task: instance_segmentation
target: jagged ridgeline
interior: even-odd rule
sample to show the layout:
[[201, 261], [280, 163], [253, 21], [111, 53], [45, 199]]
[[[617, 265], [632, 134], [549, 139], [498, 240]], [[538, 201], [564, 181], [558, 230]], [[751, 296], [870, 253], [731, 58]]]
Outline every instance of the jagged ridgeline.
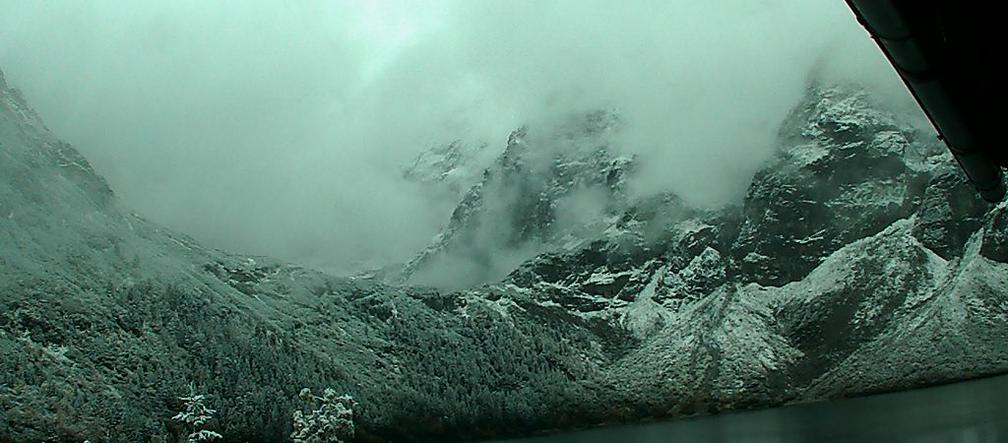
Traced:
[[[489, 216], [509, 220], [493, 247], [542, 246], [497, 282], [453, 292], [335, 277], [271, 258], [240, 256], [202, 247], [127, 210], [82, 156], [51, 133], [24, 100], [0, 80], [0, 441], [120, 442], [163, 441], [206, 429], [231, 442], [278, 442], [306, 432], [327, 408], [353, 425], [340, 427], [358, 441], [448, 441], [525, 434], [541, 430], [720, 411], [904, 388], [1004, 372], [1008, 361], [1008, 210], [980, 203], [937, 141], [887, 113], [855, 87], [812, 87], [782, 125], [779, 154], [756, 174], [741, 207], [699, 211], [670, 193], [631, 199], [617, 191], [627, 165], [601, 142], [607, 133], [563, 135], [563, 131], [531, 127], [513, 134], [503, 155], [459, 191], [462, 202], [441, 237], [448, 253], [480, 230], [469, 221]], [[563, 199], [583, 188], [606, 204], [589, 228], [556, 222]], [[199, 398], [198, 426], [182, 429], [176, 419]]]

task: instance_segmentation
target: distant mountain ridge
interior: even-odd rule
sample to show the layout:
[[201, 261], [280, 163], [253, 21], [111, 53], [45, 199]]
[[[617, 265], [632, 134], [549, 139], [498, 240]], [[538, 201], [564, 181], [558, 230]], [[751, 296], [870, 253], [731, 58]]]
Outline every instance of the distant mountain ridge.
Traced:
[[[448, 291], [333, 277], [298, 265], [210, 249], [128, 211], [78, 151], [55, 137], [0, 73], [0, 434], [0, 442], [84, 441], [107, 442], [164, 441], [180, 431], [171, 420], [192, 381], [219, 413], [210, 425], [230, 442], [287, 442], [299, 390], [331, 387], [356, 398], [357, 441], [458, 441], [660, 417], [677, 417], [906, 388], [1006, 372], [1008, 360], [1008, 205], [990, 207], [979, 201], [938, 142], [882, 110], [865, 92], [851, 86], [813, 86], [781, 125], [780, 152], [755, 175], [742, 206], [710, 210], [691, 208], [671, 192], [630, 199], [620, 190], [635, 161], [604, 143], [619, 123], [604, 113], [575, 117], [569, 131], [531, 127], [512, 133], [504, 152], [466, 193], [441, 236], [414, 261], [414, 271], [437, 272], [442, 257], [466, 257], [473, 239], [488, 238], [487, 252], [511, 248], [529, 255], [495, 283]], [[556, 222], [573, 195], [602, 210], [582, 223]], [[491, 236], [479, 237], [486, 219], [500, 223]]]

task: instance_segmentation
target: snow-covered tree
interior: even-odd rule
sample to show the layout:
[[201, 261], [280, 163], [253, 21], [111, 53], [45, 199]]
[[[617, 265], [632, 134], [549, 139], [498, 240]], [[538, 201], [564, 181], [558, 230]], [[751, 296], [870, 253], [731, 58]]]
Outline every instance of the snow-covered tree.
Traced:
[[216, 411], [205, 406], [206, 395], [197, 393], [194, 385], [190, 382], [189, 387], [190, 392], [188, 396], [179, 398], [184, 404], [183, 409], [171, 419], [179, 422], [185, 427], [186, 437], [186, 442], [190, 443], [211, 442], [222, 438], [221, 434], [204, 428], [208, 422], [212, 419]]
[[344, 443], [353, 439], [355, 432], [355, 426], [353, 420], [353, 408], [357, 403], [348, 395], [337, 396], [334, 390], [329, 388], [325, 389], [321, 397], [313, 395], [310, 389], [304, 387], [298, 395], [306, 404], [308, 411], [297, 410], [293, 414], [293, 430], [291, 437], [294, 443]]

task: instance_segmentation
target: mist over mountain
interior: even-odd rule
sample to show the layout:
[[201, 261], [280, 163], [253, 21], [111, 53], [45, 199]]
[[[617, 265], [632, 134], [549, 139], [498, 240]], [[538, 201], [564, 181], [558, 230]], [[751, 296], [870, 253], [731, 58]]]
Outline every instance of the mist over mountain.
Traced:
[[672, 190], [694, 205], [739, 204], [752, 174], [773, 152], [777, 125], [813, 78], [856, 80], [895, 108], [914, 109], [897, 79], [843, 5], [833, 1], [640, 1], [624, 4], [601, 1], [516, 2], [443, 0], [426, 2], [384, 0], [359, 3], [300, 2], [294, 6], [263, 1], [219, 3], [209, 8], [204, 2], [138, 3], [103, 0], [69, 4], [5, 1], [0, 19], [0, 65], [54, 130], [84, 153], [130, 206], [165, 225], [188, 233], [212, 246], [285, 258], [343, 274], [409, 261], [449, 222], [446, 214], [459, 202], [403, 178], [402, 172], [422, 151], [458, 140], [484, 149], [490, 161], [504, 152], [510, 132], [524, 125], [536, 132], [559, 126], [568, 116], [597, 109], [616, 109], [625, 121], [612, 154], [638, 157], [638, 172], [627, 186], [629, 193], [641, 196]]

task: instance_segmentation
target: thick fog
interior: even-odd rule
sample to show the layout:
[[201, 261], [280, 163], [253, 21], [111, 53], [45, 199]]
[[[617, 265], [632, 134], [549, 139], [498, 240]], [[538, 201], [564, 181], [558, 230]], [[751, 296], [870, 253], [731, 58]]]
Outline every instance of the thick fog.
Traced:
[[293, 2], [119, 1], [33, 2], [0, 0], [0, 66], [56, 133], [78, 147], [108, 179], [125, 204], [152, 219], [218, 247], [286, 258], [344, 273], [408, 259], [445, 224], [455, 201], [432, 197], [423, 189], [403, 179], [402, 170], [422, 150], [457, 138], [488, 143], [491, 151], [499, 153], [514, 127], [596, 107], [619, 108], [626, 125], [620, 148], [647, 160], [633, 188], [640, 193], [673, 189], [695, 204], [718, 205], [739, 200], [755, 168], [771, 154], [777, 125], [811, 80], [866, 83], [884, 99], [909, 109], [910, 105], [894, 74], [844, 5], [837, 0], [475, 1], [397, 1]]

